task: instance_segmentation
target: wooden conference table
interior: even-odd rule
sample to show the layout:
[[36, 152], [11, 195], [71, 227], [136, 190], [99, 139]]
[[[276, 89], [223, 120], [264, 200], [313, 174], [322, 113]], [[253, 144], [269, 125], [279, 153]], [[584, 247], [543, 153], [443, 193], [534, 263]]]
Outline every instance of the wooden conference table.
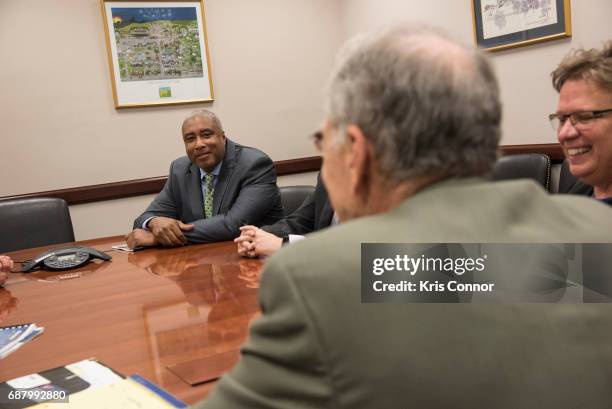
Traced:
[[[39, 271], [27, 274], [11, 274], [4, 289], [0, 288], [0, 326], [33, 322], [46, 328], [44, 333], [0, 362], [0, 382], [6, 380], [94, 357], [124, 375], [139, 374], [156, 383], [187, 403], [194, 403], [208, 394], [215, 382], [198, 383], [207, 370], [225, 371], [235, 364], [238, 349], [246, 339], [249, 322], [259, 314], [258, 296], [259, 276], [263, 263], [259, 260], [242, 259], [237, 255], [235, 245], [232, 241], [170, 249], [149, 249], [133, 253], [111, 251], [112, 262], [95, 261], [77, 269], [60, 272]], [[113, 244], [123, 243], [122, 236], [79, 242], [107, 252]], [[16, 261], [29, 260], [47, 247], [8, 253]]]

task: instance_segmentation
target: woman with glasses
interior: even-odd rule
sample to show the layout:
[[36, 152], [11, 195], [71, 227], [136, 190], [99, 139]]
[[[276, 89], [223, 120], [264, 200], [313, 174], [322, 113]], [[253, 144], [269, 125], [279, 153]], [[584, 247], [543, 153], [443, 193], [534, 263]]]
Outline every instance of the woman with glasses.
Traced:
[[594, 197], [612, 205], [612, 41], [607, 41], [601, 50], [595, 49], [586, 50], [582, 49], [575, 50], [566, 56], [552, 74], [553, 87], [560, 93], [557, 111], [548, 117], [557, 133], [558, 140], [564, 152], [570, 173], [583, 183], [593, 188], [585, 190]]

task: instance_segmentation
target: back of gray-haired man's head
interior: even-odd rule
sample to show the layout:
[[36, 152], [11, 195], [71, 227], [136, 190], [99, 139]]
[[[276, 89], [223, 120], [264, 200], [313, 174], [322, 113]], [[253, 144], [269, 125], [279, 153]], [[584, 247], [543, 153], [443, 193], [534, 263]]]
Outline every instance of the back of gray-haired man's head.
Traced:
[[400, 26], [370, 35], [363, 35], [349, 42], [341, 52], [329, 82], [327, 102], [327, 117], [335, 128], [341, 130], [349, 124], [358, 125], [373, 144], [380, 171], [396, 181], [422, 176], [442, 176], [447, 177], [481, 175], [489, 172], [497, 157], [496, 151], [500, 136], [501, 108], [498, 85], [492, 68], [486, 58], [477, 50], [459, 45], [444, 34], [432, 28]]
[[223, 133], [223, 128], [221, 122], [215, 113], [211, 111], [204, 109], [200, 109], [191, 112], [183, 121], [182, 127], [184, 127], [185, 123], [197, 117], [211, 120], [216, 127]]

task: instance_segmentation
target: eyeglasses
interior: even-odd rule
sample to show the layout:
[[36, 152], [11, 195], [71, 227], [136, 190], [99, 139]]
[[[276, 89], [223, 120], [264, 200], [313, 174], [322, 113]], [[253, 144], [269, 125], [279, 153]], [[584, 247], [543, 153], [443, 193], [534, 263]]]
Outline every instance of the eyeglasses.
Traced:
[[555, 113], [549, 115], [549, 120], [554, 130], [557, 131], [562, 127], [569, 118], [571, 125], [577, 127], [588, 125], [593, 121], [606, 115], [612, 113], [612, 109], [604, 109], [606, 110], [588, 111], [583, 111], [571, 113], [567, 114]]
[[311, 135], [311, 138], [314, 144], [316, 149], [319, 151], [321, 151], [321, 146], [323, 137], [323, 133], [320, 131], [318, 131]]

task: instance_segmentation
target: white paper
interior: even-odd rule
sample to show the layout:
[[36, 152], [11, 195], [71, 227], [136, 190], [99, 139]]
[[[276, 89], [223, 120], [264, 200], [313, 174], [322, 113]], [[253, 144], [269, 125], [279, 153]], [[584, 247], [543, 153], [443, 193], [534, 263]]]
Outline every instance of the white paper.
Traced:
[[127, 246], [127, 244], [118, 244], [120, 245], [116, 245], [110, 246], [113, 248], [111, 249], [128, 252], [132, 252], [135, 250]]
[[21, 377], [13, 379], [6, 382], [9, 386], [15, 389], [28, 389], [32, 388], [51, 383], [49, 380], [38, 374], [32, 374]]
[[[145, 387], [134, 381], [128, 378], [119, 382], [99, 388], [89, 388], [77, 393], [70, 395], [70, 401], [67, 406], [72, 409], [172, 409], [175, 407]], [[55, 409], [61, 407], [56, 403], [51, 403], [45, 402], [34, 407], [37, 409]]]
[[64, 366], [69, 370], [87, 382], [93, 387], [98, 387], [112, 384], [122, 380], [122, 378], [111, 370], [95, 361], [91, 360], [86, 360]]

